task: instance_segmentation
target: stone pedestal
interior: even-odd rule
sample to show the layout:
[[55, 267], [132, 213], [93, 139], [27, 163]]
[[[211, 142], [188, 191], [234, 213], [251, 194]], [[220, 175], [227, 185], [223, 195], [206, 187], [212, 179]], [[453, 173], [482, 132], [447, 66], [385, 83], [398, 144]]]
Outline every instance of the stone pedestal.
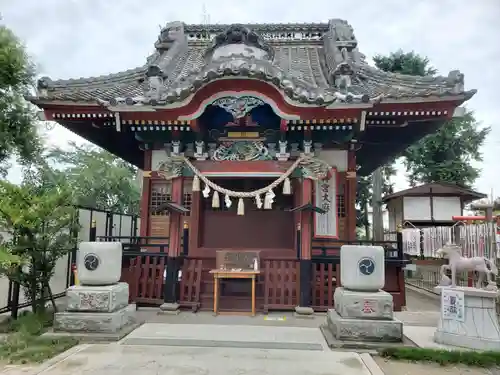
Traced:
[[441, 315], [438, 323], [438, 327], [434, 335], [434, 339], [437, 343], [473, 349], [486, 350], [500, 350], [500, 329], [496, 312], [496, 300], [499, 292], [483, 290], [469, 287], [436, 287], [436, 291], [441, 293]]
[[403, 327], [402, 322], [393, 317], [393, 298], [389, 293], [382, 291], [375, 292], [353, 291], [342, 288], [337, 288], [334, 295], [335, 303], [335, 310], [329, 310], [327, 316], [327, 324], [334, 337], [338, 340], [353, 341], [399, 342], [403, 340]]
[[129, 293], [129, 287], [127, 283], [117, 283], [119, 284], [104, 286], [73, 286], [67, 289], [68, 304], [65, 312], [56, 313], [54, 319], [54, 331], [79, 332], [88, 333], [92, 332], [97, 333], [116, 333], [123, 329], [124, 327], [135, 323], [136, 306], [128, 303]]
[[344, 245], [341, 249], [341, 280], [343, 287], [336, 288], [334, 296], [335, 310], [329, 310], [327, 314], [327, 328], [336, 340], [345, 341], [368, 342], [403, 342], [403, 323], [393, 317], [393, 297], [388, 293], [380, 290], [384, 285], [385, 278], [384, 255], [384, 249], [378, 246], [366, 246]]
[[393, 319], [393, 299], [392, 295], [382, 290], [375, 292], [353, 291], [341, 287], [336, 289], [334, 294], [335, 310], [341, 317], [350, 318], [388, 320]]

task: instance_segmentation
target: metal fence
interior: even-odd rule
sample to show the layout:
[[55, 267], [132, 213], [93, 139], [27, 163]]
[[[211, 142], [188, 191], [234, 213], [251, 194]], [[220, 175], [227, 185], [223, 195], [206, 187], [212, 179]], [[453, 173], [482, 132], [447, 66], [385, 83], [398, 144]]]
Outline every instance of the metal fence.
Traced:
[[[135, 215], [124, 214], [84, 207], [78, 207], [78, 224], [81, 226], [74, 241], [77, 247], [79, 242], [91, 240], [92, 230], [92, 222], [95, 221], [95, 231], [97, 236], [138, 236], [140, 224], [139, 218]], [[76, 256], [77, 252], [76, 247], [71, 249], [66, 256], [59, 259], [56, 264], [54, 276], [50, 279], [50, 287], [53, 294], [56, 298], [63, 297], [67, 289], [72, 283], [72, 264], [76, 262]], [[4, 276], [0, 277], [0, 313], [5, 313], [15, 309], [22, 308], [30, 306], [29, 299], [21, 288], [18, 300], [14, 291], [14, 283]], [[0, 236], [7, 240], [9, 239], [9, 233], [0, 231]]]

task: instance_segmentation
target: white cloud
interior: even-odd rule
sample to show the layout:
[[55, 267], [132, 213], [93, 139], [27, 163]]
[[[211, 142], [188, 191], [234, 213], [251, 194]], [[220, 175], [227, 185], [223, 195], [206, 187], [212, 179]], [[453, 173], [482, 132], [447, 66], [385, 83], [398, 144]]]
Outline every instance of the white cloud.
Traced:
[[[466, 87], [480, 90], [467, 106], [475, 111], [479, 121], [493, 129], [483, 149], [484, 156], [483, 171], [476, 185], [479, 190], [489, 193], [494, 186], [499, 172], [497, 150], [500, 145], [500, 128], [495, 122], [500, 118], [497, 91], [500, 86], [500, 75], [496, 66], [500, 60], [500, 24], [497, 20], [500, 15], [500, 2], [493, 0], [472, 1], [468, 0], [405, 0], [351, 1], [313, 0], [302, 2], [256, 0], [247, 4], [225, 0], [206, 5], [212, 23], [318, 22], [325, 22], [329, 18], [344, 18], [352, 24], [362, 52], [369, 57], [377, 53], [386, 54], [397, 49], [412, 50], [429, 57], [433, 65], [443, 74], [458, 67], [465, 75]], [[22, 2], [11, 0], [0, 0], [4, 22], [23, 39], [39, 64], [41, 73], [52, 78], [67, 78], [106, 74], [142, 65], [152, 49], [161, 25], [176, 19], [189, 23], [202, 23], [203, 1], [193, 0], [186, 4], [159, 0], [138, 1], [134, 0], [107, 1], [97, 0], [26, 0]], [[70, 133], [59, 128], [50, 133], [52, 143], [64, 144], [73, 137]], [[399, 173], [397, 187], [405, 187], [404, 173]]]

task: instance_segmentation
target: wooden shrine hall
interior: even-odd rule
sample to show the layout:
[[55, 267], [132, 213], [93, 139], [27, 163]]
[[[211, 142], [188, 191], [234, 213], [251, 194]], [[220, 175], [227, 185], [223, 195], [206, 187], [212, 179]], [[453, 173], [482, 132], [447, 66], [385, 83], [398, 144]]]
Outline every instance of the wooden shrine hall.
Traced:
[[[136, 166], [141, 172], [142, 186], [140, 238], [121, 239], [130, 259], [124, 266], [122, 278], [130, 283], [132, 299], [136, 302], [161, 305], [165, 301], [187, 307], [225, 311], [261, 311], [294, 309], [297, 305], [321, 311], [332, 307], [335, 287], [340, 285], [339, 250], [342, 244], [363, 243], [356, 240], [356, 177], [368, 174], [453, 117], [460, 105], [476, 92], [464, 90], [464, 76], [457, 70], [446, 76], [418, 77], [383, 72], [369, 65], [360, 51], [352, 28], [345, 20], [333, 19], [328, 22], [307, 24], [189, 25], [179, 22], [167, 23], [154, 44], [155, 52], [136, 68], [103, 76], [65, 80], [39, 79], [37, 96], [26, 98], [43, 110], [45, 119], [53, 121]], [[405, 305], [402, 248], [391, 241], [380, 244], [386, 248], [386, 290], [393, 295], [396, 311]], [[228, 272], [248, 272], [253, 288], [245, 278], [222, 277]]]

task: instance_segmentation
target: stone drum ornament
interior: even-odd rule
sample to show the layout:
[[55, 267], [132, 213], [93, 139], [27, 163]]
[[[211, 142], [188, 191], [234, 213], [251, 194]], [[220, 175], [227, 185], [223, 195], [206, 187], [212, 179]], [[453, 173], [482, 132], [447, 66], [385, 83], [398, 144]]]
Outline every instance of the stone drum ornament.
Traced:
[[379, 246], [369, 246], [343, 245], [341, 249], [340, 257], [341, 279], [342, 286], [335, 289], [334, 298], [335, 310], [328, 310], [327, 319], [327, 327], [335, 339], [344, 341], [402, 342], [402, 323], [393, 317], [393, 300], [392, 295], [382, 290], [385, 282], [385, 258], [384, 249]]
[[82, 242], [79, 247], [77, 259], [77, 267], [79, 280], [82, 285], [111, 285], [116, 283], [120, 280], [121, 272], [122, 244], [119, 242]]
[[368, 246], [344, 245], [341, 249], [341, 265], [341, 278], [342, 286], [350, 290], [365, 291], [377, 291], [383, 287], [385, 282], [385, 260], [384, 249], [379, 246]]

